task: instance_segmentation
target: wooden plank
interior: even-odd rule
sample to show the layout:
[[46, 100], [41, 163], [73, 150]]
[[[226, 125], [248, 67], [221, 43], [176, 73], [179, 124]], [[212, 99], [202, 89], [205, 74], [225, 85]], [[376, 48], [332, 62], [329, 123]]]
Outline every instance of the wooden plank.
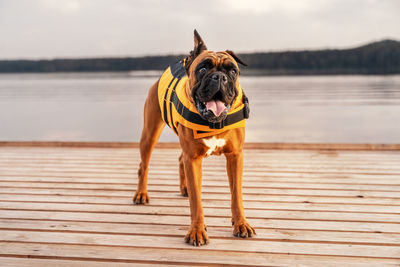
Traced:
[[[262, 188], [258, 189], [250, 188], [243, 188], [243, 195], [253, 195], [255, 196], [261, 194], [265, 196], [267, 195], [286, 196], [312, 196], [335, 197], [348, 197], [371, 198], [387, 198], [400, 199], [400, 192], [375, 191], [357, 190], [340, 190], [300, 189], [276, 189]], [[0, 187], [0, 193], [16, 193], [39, 194], [48, 193], [74, 195], [91, 195], [114, 196], [129, 196], [135, 192], [136, 188], [133, 186], [126, 186], [126, 190], [118, 189], [111, 189], [112, 185], [108, 185], [103, 188], [93, 189], [76, 188], [65, 186], [62, 188], [40, 187], [35, 188], [27, 187]], [[172, 193], [175, 195], [179, 194], [179, 189], [175, 186], [164, 186], [148, 185], [149, 192], [164, 192], [168, 194]], [[204, 187], [202, 191], [202, 195], [213, 194], [217, 194], [230, 195], [229, 188]]]
[[[303, 183], [304, 182], [312, 183], [312, 181], [318, 182], [337, 183], [346, 183], [369, 184], [384, 184], [388, 181], [395, 186], [396, 178], [400, 176], [393, 173], [371, 173], [327, 172], [323, 173], [315, 172], [310, 172], [274, 171], [266, 171], [264, 172], [254, 171], [248, 170], [244, 170], [243, 175], [246, 183], [255, 182], [264, 182], [264, 186], [269, 181], [273, 180], [295, 182]], [[133, 168], [125, 171], [121, 170], [117, 171], [98, 170], [94, 171], [84, 171], [66, 170], [48, 171], [44, 171], [28, 169], [3, 169], [0, 177], [31, 177], [66, 178], [85, 178], [106, 179], [107, 177], [111, 180], [126, 179], [132, 179], [131, 182], [137, 181], [137, 169]], [[149, 179], [157, 179], [178, 181], [178, 168], [167, 171], [161, 171], [150, 167], [149, 172]], [[226, 170], [214, 170], [211, 168], [203, 168], [203, 176], [205, 181], [227, 181]]]
[[[171, 236], [181, 238], [187, 233], [188, 226], [185, 227], [176, 225], [149, 225], [145, 223], [130, 225], [131, 224], [113, 223], [81, 222], [71, 221], [33, 220], [12, 219], [14, 220], [0, 219], [0, 229], [5, 230], [17, 230], [22, 231], [26, 230], [35, 231], [89, 233], [128, 235]], [[261, 242], [276, 241], [287, 241], [328, 243], [349, 244], [380, 245], [400, 246], [400, 233], [353, 232], [337, 231], [329, 231], [331, 230], [322, 231], [295, 229], [257, 229], [257, 236], [254, 238]], [[208, 226], [208, 234], [210, 238], [236, 239], [232, 234], [232, 227], [228, 226]]]
[[[319, 150], [315, 151], [303, 150], [268, 150], [264, 149], [256, 150], [248, 150], [244, 149], [244, 153], [248, 153], [248, 155], [255, 155], [266, 154], [266, 158], [282, 157], [286, 155], [292, 155], [291, 160], [300, 159], [305, 156], [310, 159], [317, 157], [323, 158], [336, 159], [339, 157], [346, 157], [350, 159], [357, 159], [357, 155], [364, 158], [367, 154], [370, 159], [379, 159], [393, 157], [398, 157], [398, 151], [346, 151], [342, 150], [332, 151]], [[0, 147], [0, 151], [8, 153], [12, 153], [17, 156], [23, 156], [17, 152], [24, 151], [26, 155], [45, 155], [50, 151], [54, 152], [55, 156], [67, 156], [65, 157], [78, 156], [87, 157], [88, 151], [94, 157], [99, 156], [103, 157], [108, 155], [108, 157], [123, 158], [127, 156], [132, 156], [139, 155], [139, 150], [136, 148], [130, 149], [92, 148], [88, 149], [80, 148], [5, 148]], [[179, 156], [181, 152], [180, 149], [155, 149], [152, 155], [159, 156], [168, 154], [170, 155], [174, 154]], [[37, 150], [38, 154], [33, 153]], [[261, 160], [259, 157], [257, 161]]]
[[[307, 179], [301, 178], [280, 178], [266, 177], [262, 179], [249, 179], [246, 176], [242, 187], [291, 187], [295, 186], [296, 188], [301, 187], [329, 188], [352, 189], [393, 189], [397, 190], [400, 186], [398, 183], [399, 179], [395, 178], [391, 179], [381, 179], [373, 181], [364, 181], [360, 179], [355, 179], [349, 178], [345, 179], [335, 178], [334, 180], [331, 178], [312, 178], [308, 177]], [[123, 178], [101, 178], [97, 177], [93, 178], [83, 177], [69, 177], [39, 176], [4, 176], [0, 174], [0, 182], [15, 182], [16, 186], [21, 183], [30, 182], [41, 183], [45, 182], [58, 183], [69, 183], [92, 184], [117, 184], [135, 186], [137, 185], [137, 177]], [[148, 182], [154, 185], [179, 185], [179, 181], [177, 177], [165, 176], [158, 176], [157, 179], [153, 179]], [[218, 178], [212, 179], [208, 178], [202, 180], [202, 186], [214, 186], [219, 187], [227, 186], [228, 183], [227, 178], [222, 179]]]
[[[380, 151], [395, 150], [395, 151], [400, 150], [400, 145], [396, 144], [345, 144], [333, 143], [329, 144], [323, 143], [248, 143], [244, 144], [246, 149], [271, 149], [286, 150], [290, 149], [307, 150], [376, 150]], [[33, 142], [15, 141], [0, 141], [0, 147], [62, 147], [85, 148], [138, 148], [139, 143], [131, 142], [61, 142], [37, 141]], [[162, 142], [157, 144], [157, 148], [176, 149], [180, 148], [179, 143], [174, 143]]]
[[154, 263], [152, 264], [165, 263], [175, 265], [188, 264], [192, 266], [236, 266], [240, 265], [245, 266], [293, 266], [293, 264], [307, 266], [330, 266], [334, 267], [339, 266], [394, 266], [399, 265], [399, 259], [387, 258], [355, 257], [300, 255], [292, 255], [273, 253], [262, 253], [219, 251], [205, 250], [203, 247], [195, 249], [189, 249], [186, 247], [181, 250], [139, 247], [132, 250], [131, 247], [106, 246], [102, 245], [93, 246], [89, 245], [82, 249], [82, 245], [68, 244], [18, 243], [7, 242], [7, 246], [2, 248], [2, 255], [19, 255], [23, 256], [28, 254], [32, 258], [38, 258], [43, 257], [65, 259], [73, 259], [114, 262]]
[[[0, 214], [1, 219], [14, 219], [59, 220], [95, 222], [120, 223], [125, 223], [132, 224], [145, 222], [149, 224], [159, 224], [187, 226], [190, 222], [189, 216], [177, 215], [132, 214], [113, 214], [99, 213], [78, 212], [42, 211], [3, 210]], [[292, 229], [315, 230], [349, 231], [366, 232], [400, 233], [400, 224], [396, 223], [367, 222], [325, 221], [292, 219], [272, 219], [264, 218], [262, 219], [254, 218], [249, 221], [255, 228], [264, 229], [277, 228]], [[206, 224], [210, 226], [227, 226], [231, 225], [231, 218], [225, 217], [205, 217]]]
[[[371, 162], [378, 163], [383, 161], [394, 164], [398, 161], [399, 157], [398, 152], [380, 152], [362, 151], [355, 153], [350, 153], [345, 151], [341, 151], [334, 157], [324, 156], [317, 152], [313, 154], [311, 151], [279, 151], [275, 152], [271, 150], [263, 150], [258, 153], [250, 150], [244, 150], [245, 159], [245, 163], [250, 162], [254, 164], [265, 164], [265, 162], [280, 162], [277, 160], [286, 160], [290, 163], [300, 162], [298, 163], [319, 161], [342, 162], [346, 165], [352, 162], [360, 162], [361, 159]], [[54, 148], [46, 151], [38, 150], [29, 153], [24, 149], [18, 150], [11, 153], [7, 153], [0, 147], [0, 154], [1, 158], [29, 159], [30, 158], [40, 160], [49, 159], [70, 160], [95, 161], [115, 160], [123, 162], [136, 162], [138, 159], [138, 150], [133, 150], [123, 154], [109, 149], [81, 150], [66, 149], [68, 150]], [[152, 155], [152, 159], [159, 159], [164, 158], [164, 160], [176, 162], [180, 154], [178, 150], [155, 150]], [[224, 157], [211, 157], [205, 160], [211, 163], [224, 161]], [[166, 158], [167, 155], [171, 157]]]
[[[246, 208], [252, 208], [279, 209], [297, 209], [314, 210], [323, 209], [321, 210], [344, 211], [376, 212], [389, 213], [397, 213], [400, 201], [383, 201], [379, 199], [371, 199], [376, 201], [371, 202], [361, 198], [338, 198], [334, 200], [330, 198], [288, 197], [273, 196], [263, 201], [260, 199], [246, 199], [245, 204]], [[101, 204], [128, 205], [132, 205], [132, 194], [130, 197], [118, 196], [113, 197], [103, 196], [89, 196], [71, 195], [49, 194], [6, 194], [0, 194], [0, 200], [6, 201], [29, 202], [48, 202], [71, 203]], [[150, 205], [161, 206], [170, 206], [179, 205], [184, 206], [188, 205], [187, 199], [179, 195], [165, 195], [161, 193], [152, 192]], [[230, 206], [230, 198], [202, 198], [203, 203], [212, 207]]]
[[[247, 158], [251, 159], [255, 163], [261, 163], [265, 160], [272, 162], [279, 163], [279, 159], [284, 159], [291, 163], [300, 162], [325, 162], [329, 163], [342, 162], [346, 163], [347, 161], [359, 163], [362, 163], [362, 159], [382, 164], [381, 160], [385, 159], [392, 163], [399, 158], [398, 151], [342, 151], [344, 150], [330, 151], [288, 150], [250, 150], [244, 149], [243, 152]], [[94, 149], [72, 148], [17, 148], [8, 148], [0, 147], [0, 159], [5, 160], [9, 159], [22, 160], [26, 160], [31, 157], [36, 160], [49, 161], [53, 161], [59, 159], [75, 160], [94, 161], [102, 161], [105, 159], [112, 159], [120, 161], [124, 163], [132, 160], [136, 161], [140, 160], [138, 149], [102, 149], [98, 148]], [[155, 159], [159, 159], [167, 154], [175, 157], [166, 159], [167, 160], [176, 160], [181, 153], [180, 149], [155, 149], [152, 154]], [[213, 159], [220, 157], [209, 157]], [[206, 160], [211, 162], [215, 160]], [[263, 154], [262, 158], [258, 157]]]
[[[318, 158], [310, 159], [288, 160], [282, 161], [280, 157], [268, 159], [259, 162], [254, 154], [248, 155], [245, 152], [245, 165], [261, 171], [276, 168], [283, 168], [292, 167], [298, 169], [308, 169], [313, 168], [324, 169], [357, 170], [394, 170], [398, 171], [400, 168], [396, 162], [384, 161], [380, 159], [370, 160], [368, 165], [359, 158], [358, 161], [340, 158], [336, 160], [328, 159], [322, 160]], [[91, 170], [96, 169], [129, 169], [138, 167], [140, 160], [136, 157], [127, 157], [118, 159], [114, 158], [103, 159], [97, 158], [58, 158], [54, 157], [48, 158], [35, 158], [34, 156], [28, 157], [13, 157], [2, 154], [0, 161], [0, 167], [4, 168], [11, 167], [37, 168], [45, 166], [49, 168], [54, 167], [59, 168], [63, 166], [78, 167], [84, 170], [87, 169]], [[166, 160], [164, 155], [153, 155], [152, 160], [158, 163], [152, 167], [162, 169], [172, 163], [178, 165], [178, 158], [172, 155], [170, 159]], [[222, 157], [211, 157], [204, 160], [204, 165], [207, 166], [215, 167], [221, 170], [225, 168], [224, 163], [226, 158]], [[25, 165], [20, 166], [21, 162]], [[262, 153], [258, 156], [264, 156]]]
[[347, 144], [333, 143], [329, 144], [323, 143], [246, 143], [245, 148], [248, 149], [266, 149], [289, 150], [333, 150], [372, 150], [376, 151], [383, 150], [381, 151], [390, 150], [400, 150], [400, 145], [396, 144]]
[[[239, 252], [268, 253], [278, 253], [283, 254], [287, 253], [305, 255], [345, 256], [400, 259], [400, 246], [381, 246], [369, 245], [347, 244], [333, 244], [313, 243], [293, 242], [269, 241], [270, 246], [266, 246], [264, 242], [261, 242], [256, 239], [239, 239], [213, 239], [209, 245], [202, 247], [202, 251], [217, 250], [223, 249], [225, 251]], [[49, 243], [70, 244], [101, 245], [118, 246], [122, 246], [135, 248], [139, 247], [168, 248], [191, 250], [198, 250], [196, 247], [188, 246], [181, 237], [148, 236], [142, 235], [132, 236], [105, 234], [69, 233], [24, 231], [0, 230], [0, 241], [23, 242]]]
[[[109, 182], [104, 181], [98, 182], [100, 180], [93, 179], [94, 181], [84, 183], [78, 179], [72, 182], [68, 179], [62, 179], [59, 181], [53, 179], [50, 181], [39, 181], [32, 179], [21, 179], [17, 181], [14, 179], [4, 179], [0, 178], [0, 187], [15, 187], [46, 188], [58, 188], [97, 189], [124, 190], [127, 188], [136, 188], [137, 184], [136, 179], [131, 179], [131, 182], [114, 179]], [[312, 190], [316, 189], [323, 190], [364, 191], [387, 192], [400, 192], [400, 185], [396, 184], [390, 185], [372, 185], [360, 184], [310, 183], [294, 183], [264, 182], [250, 182], [246, 181], [242, 186], [246, 189], [248, 193], [253, 192], [257, 189], [308, 189]], [[160, 190], [156, 188], [164, 188], [167, 190], [171, 189], [171, 191], [179, 186], [178, 181], [174, 181], [170, 179], [154, 179], [154, 181], [149, 182], [154, 188], [154, 190]], [[201, 187], [205, 188], [228, 188], [228, 182], [226, 178], [225, 181], [211, 181], [205, 180]]]
[[[71, 211], [95, 213], [124, 214], [146, 214], [169, 215], [175, 215], [190, 216], [189, 207], [171, 207], [147, 206], [144, 208], [139, 205], [131, 205], [119, 206], [113, 205], [77, 204], [47, 203], [6, 202], [0, 202], [0, 209], [7, 210], [58, 211]], [[331, 221], [373, 222], [390, 223], [400, 223], [400, 214], [361, 213], [322, 211], [297, 211], [293, 210], [285, 211], [261, 209], [248, 209], [245, 216], [249, 219], [257, 218], [259, 219], [266, 218], [273, 219], [308, 220]], [[206, 217], [220, 217], [231, 218], [231, 212], [229, 205], [224, 208], [220, 207], [216, 208], [205, 207], [204, 212]]]
[[[387, 159], [378, 159], [372, 160], [369, 156], [359, 157], [357, 161], [352, 159], [347, 159], [341, 156], [338, 160], [318, 160], [318, 158], [307, 160], [304, 158], [311, 155], [305, 155], [298, 160], [289, 159], [285, 159], [281, 156], [275, 157], [268, 159], [264, 153], [257, 156], [265, 159], [261, 162], [257, 161], [255, 155], [249, 156], [245, 153], [245, 165], [254, 168], [264, 168], [279, 167], [283, 160], [288, 166], [305, 167], [309, 166], [314, 167], [320, 167], [321, 164], [325, 168], [329, 167], [342, 169], [343, 167], [350, 168], [362, 168], [364, 164], [369, 163], [366, 169], [382, 169], [390, 167], [398, 170], [398, 159], [392, 157]], [[24, 163], [28, 167], [31, 163], [50, 164], [58, 164], [57, 166], [64, 164], [68, 166], [73, 164], [77, 165], [79, 161], [79, 166], [98, 167], [101, 165], [105, 168], [117, 165], [127, 168], [137, 167], [139, 162], [136, 156], [131, 156], [122, 158], [108, 157], [97, 158], [93, 156], [82, 157], [78, 158], [74, 157], [57, 157], [54, 154], [51, 158], [47, 156], [34, 155], [16, 158], [9, 155], [2, 154], [1, 162], [5, 164], [12, 164], [16, 165]], [[161, 156], [152, 155], [152, 160], [154, 168], [167, 166], [171, 164], [177, 165], [178, 159], [178, 155], [166, 154], [170, 157], [169, 161], [165, 159], [165, 155]], [[224, 169], [225, 157], [212, 157], [204, 161], [205, 166], [210, 166]], [[360, 162], [360, 159], [364, 159], [365, 162]], [[92, 153], [88, 152], [89, 156]]]
[[[245, 155], [245, 166], [251, 167], [254, 172], [259, 171], [266, 171], [270, 170], [279, 171], [289, 171], [293, 170], [309, 172], [315, 172], [319, 171], [360, 173], [359, 171], [373, 173], [383, 172], [390, 173], [398, 173], [400, 169], [396, 161], [392, 162], [388, 162], [380, 160], [370, 160], [369, 165], [362, 162], [347, 161], [341, 160], [331, 160], [328, 162], [314, 160], [290, 161], [288, 162], [276, 159], [272, 160], [265, 159], [261, 162], [257, 162], [254, 155]], [[54, 167], [59, 168], [65, 164], [77, 171], [82, 170], [82, 167], [89, 170], [102, 169], [118, 169], [129, 170], [138, 166], [138, 159], [130, 158], [121, 159], [111, 158], [96, 159], [91, 156], [90, 161], [81, 159], [71, 158], [60, 158], [53, 162]], [[4, 168], [17, 167], [34, 168], [32, 169], [44, 168], [49, 171], [54, 170], [50, 164], [44, 164], [43, 158], [36, 158], [32, 155], [31, 157], [19, 159], [11, 159], [3, 155], [1, 162]], [[152, 167], [162, 169], [171, 164], [178, 165], [178, 157], [172, 156], [167, 161], [164, 157], [152, 155], [152, 160], [158, 163]], [[225, 171], [224, 157], [212, 157], [204, 161], [204, 165], [215, 167], [219, 170]], [[20, 166], [22, 160], [26, 164]], [[77, 161], [82, 161], [78, 166]], [[36, 164], [37, 162], [40, 162], [40, 165]], [[262, 153], [260, 156], [264, 156]]]
[[[343, 204], [387, 205], [400, 205], [400, 199], [396, 198], [376, 198], [354, 197], [313, 196], [281, 195], [257, 195], [248, 194], [243, 196], [245, 203], [257, 201], [265, 202], [298, 203], [320, 203]], [[41, 189], [37, 190], [15, 189], [16, 188], [4, 190], [0, 189], [0, 195], [8, 195], [12, 194], [15, 195], [50, 196], [81, 197], [94, 198], [98, 197], [105, 198], [122, 198], [130, 202], [134, 194], [135, 190], [127, 193], [106, 194], [102, 194], [98, 192], [88, 193], [86, 190], [85, 192], [65, 190], [45, 190]], [[150, 191], [150, 199], [164, 199], [165, 201], [169, 201], [169, 199], [182, 199], [180, 192], [162, 192]], [[226, 200], [225, 201], [230, 200], [230, 196], [228, 193], [224, 194], [216, 193], [202, 193], [202, 201]]]
[[[367, 152], [362, 155], [355, 155], [351, 157], [347, 156], [341, 152], [336, 158], [329, 158], [317, 155], [316, 157], [310, 152], [297, 155], [283, 151], [279, 154], [271, 154], [270, 151], [255, 154], [245, 150], [244, 152], [245, 164], [252, 166], [271, 166], [283, 164], [282, 159], [286, 163], [296, 164], [300, 165], [307, 164], [314, 165], [327, 164], [327, 166], [337, 166], [341, 163], [348, 167], [355, 165], [362, 166], [363, 161], [376, 164], [378, 166], [390, 166], [397, 167], [396, 162], [399, 158], [398, 154], [390, 153], [383, 157], [381, 153], [377, 159], [372, 152]], [[123, 155], [114, 154], [112, 151], [97, 156], [91, 151], [83, 151], [80, 153], [70, 153], [57, 154], [57, 151], [51, 150], [47, 152], [37, 153], [34, 151], [30, 154], [23, 151], [16, 151], [12, 154], [8, 154], [1, 150], [0, 157], [1, 161], [8, 162], [11, 160], [17, 161], [27, 161], [32, 160], [42, 162], [54, 162], [67, 161], [64, 163], [80, 161], [83, 164], [93, 163], [91, 164], [101, 163], [103, 164], [108, 161], [115, 162], [128, 166], [138, 165], [138, 153]], [[155, 151], [152, 155], [152, 160], [159, 161], [164, 158], [164, 162], [171, 162], [177, 163], [179, 154], [174, 151], [168, 151], [168, 153], [159, 153], [159, 151]], [[209, 165], [218, 165], [225, 161], [224, 157], [211, 157], [203, 161]], [[366, 168], [370, 168], [377, 167], [367, 165]], [[158, 162], [159, 164], [163, 164], [163, 162]], [[171, 157], [166, 158], [167, 155]]]
[[[261, 168], [253, 167], [246, 167], [245, 165], [244, 174], [247, 175], [265, 176], [265, 174], [280, 173], [291, 173], [314, 174], [322, 174], [320, 173], [338, 175], [349, 174], [347, 175], [359, 174], [381, 176], [400, 176], [400, 169], [387, 169], [379, 168], [381, 169], [363, 168], [365, 169], [357, 168], [335, 168], [313, 167], [265, 167]], [[83, 169], [79, 167], [72, 166], [68, 167], [48, 167], [44, 166], [30, 167], [23, 167], [19, 164], [14, 167], [13, 166], [1, 167], [3, 175], [10, 174], [29, 175], [29, 173], [35, 172], [48, 175], [67, 174], [90, 174], [95, 175], [99, 174], [112, 175], [110, 176], [125, 174], [136, 174], [138, 165], [130, 168], [117, 168], [109, 169], [105, 168], [101, 169]], [[203, 169], [206, 176], [210, 175], [213, 176], [225, 176], [226, 171], [225, 167], [218, 168], [206, 166]], [[178, 164], [175, 162], [164, 166], [150, 167], [150, 170], [154, 173], [162, 173], [166, 174], [171, 172], [164, 171], [165, 169], [171, 168], [171, 165], [176, 167], [172, 169], [175, 173], [178, 169]]]
[[[262, 153], [254, 154], [245, 149], [244, 156], [246, 166], [258, 167], [282, 164], [282, 159], [286, 164], [311, 165], [318, 165], [342, 167], [345, 166], [363, 166], [367, 163], [374, 164], [367, 167], [383, 167], [387, 166], [398, 167], [398, 155], [388, 155], [385, 157], [374, 158], [372, 152], [368, 152], [368, 154], [351, 157], [342, 154], [343, 152], [334, 158], [324, 157], [319, 155], [315, 156], [310, 153], [306, 153], [298, 156], [290, 154], [283, 153], [276, 155], [270, 155], [269, 150]], [[80, 153], [75, 156], [71, 153], [63, 155], [57, 155], [55, 150], [44, 154], [39, 153], [30, 155], [26, 153], [16, 152], [11, 154], [3, 152], [0, 148], [0, 163], [8, 164], [17, 163], [23, 163], [29, 165], [38, 163], [45, 164], [78, 164], [83, 166], [102, 165], [111, 167], [116, 164], [127, 167], [130, 166], [137, 166], [140, 160], [137, 153], [126, 155], [117, 156], [110, 153], [103, 156], [95, 156], [92, 152]], [[156, 150], [152, 155], [151, 160], [161, 164], [166, 162], [177, 163], [179, 154], [177, 153], [171, 153], [159, 154]], [[224, 157], [213, 157], [204, 159], [205, 164], [211, 166], [218, 166], [220, 162], [225, 160]], [[167, 160], [165, 156], [171, 156]]]
[[[256, 178], [248, 177], [244, 177], [244, 182], [243, 186], [252, 187], [263, 187], [271, 185], [280, 186], [286, 186], [296, 184], [302, 185], [319, 186], [343, 186], [345, 187], [356, 186], [368, 188], [374, 188], [381, 189], [389, 186], [388, 188], [396, 189], [400, 186], [398, 183], [399, 178], [381, 178], [374, 180], [365, 180], [353, 178], [329, 178], [307, 177], [293, 177], [289, 178], [281, 177], [260, 177]], [[68, 176], [64, 177], [41, 175], [43, 176], [37, 176], [31, 175], [27, 176], [23, 175], [4, 175], [0, 174], [0, 181], [15, 181], [16, 184], [26, 182], [34, 182], [38, 183], [43, 182], [66, 183], [99, 184], [129, 184], [136, 185], [137, 177], [115, 177], [111, 179], [103, 177], [95, 177], [91, 178], [85, 177]], [[152, 179], [150, 182], [155, 185], [179, 185], [179, 180], [176, 176], [164, 175], [158, 175], [156, 179]], [[203, 186], [226, 186], [228, 179], [225, 177], [216, 178], [205, 177], [202, 182]]]
[[[383, 160], [393, 164], [399, 157], [398, 152], [380, 152], [362, 151], [355, 153], [351, 153], [344, 151], [340, 151], [337, 155], [333, 157], [322, 155], [318, 152], [304, 151], [281, 151], [263, 150], [259, 152], [255, 152], [251, 150], [244, 150], [245, 162], [250, 159], [252, 164], [265, 164], [265, 162], [279, 163], [279, 159], [286, 160], [291, 163], [296, 163], [325, 161], [334, 163], [339, 162], [346, 164], [353, 162], [359, 162], [363, 159], [372, 162], [378, 163]], [[26, 151], [25, 149], [9, 151], [0, 148], [0, 154], [2, 159], [9, 159], [26, 160], [30, 158], [38, 160], [71, 160], [94, 161], [115, 160], [123, 163], [134, 162], [138, 162], [138, 150], [131, 150], [126, 153], [121, 153], [108, 149], [83, 150], [61, 149], [38, 150]], [[176, 162], [180, 153], [178, 150], [153, 150], [152, 159], [160, 159], [164, 156], [164, 160]], [[224, 161], [224, 157], [211, 157], [205, 160], [210, 163]], [[172, 157], [165, 158], [167, 155]]]
[[[127, 267], [131, 266], [134, 267], [138, 267], [167, 266], [172, 266], [169, 264], [164, 264], [160, 262], [155, 263], [133, 262], [117, 262], [109, 260], [101, 261], [97, 261], [96, 259], [90, 260], [83, 259], [79, 260], [67, 259], [68, 258], [58, 259], [48, 259], [52, 256], [43, 256], [43, 259], [39, 258], [27, 258], [5, 257], [0, 256], [0, 266], [17, 267], [23, 266], [38, 267], [75, 267], [73, 266], [80, 267], [84, 266], [89, 267], [107, 267], [111, 266], [122, 267]], [[178, 266], [188, 267], [194, 265], [180, 265]]]
[[[320, 203], [298, 200], [297, 202], [291, 201], [286, 201], [277, 199], [276, 201], [246, 201], [245, 206], [246, 210], [256, 209], [271, 210], [294, 211], [294, 210], [303, 211], [327, 211], [342, 212], [367, 213], [400, 214], [400, 205], [392, 205], [360, 203], [360, 204], [347, 202], [348, 199], [341, 200], [341, 203], [328, 203], [324, 202]], [[0, 201], [7, 202], [19, 202], [42, 203], [59, 203], [66, 204], [70, 203], [83, 204], [101, 204], [128, 207], [132, 205], [132, 199], [125, 197], [76, 196], [54, 195], [30, 195], [8, 194], [0, 194]], [[190, 207], [187, 198], [180, 197], [176, 198], [159, 198], [152, 196], [151, 200], [148, 206], [165, 207]], [[203, 199], [203, 207], [208, 208], [225, 208], [230, 207], [230, 200], [212, 199]]]
[[[395, 183], [398, 175], [392, 175], [354, 174], [345, 174], [325, 173], [321, 174], [317, 173], [283, 173], [275, 172], [267, 173], [253, 172], [245, 170], [243, 175], [244, 182], [250, 181], [261, 182], [265, 181], [270, 178], [281, 179], [288, 179], [290, 180], [294, 179], [306, 181], [311, 178], [310, 182], [316, 179], [322, 178], [323, 179], [329, 179], [333, 182], [336, 179], [348, 179], [350, 181], [355, 179], [359, 179], [358, 183], [373, 184], [379, 183], [379, 180], [386, 181], [394, 181], [391, 183]], [[112, 174], [104, 172], [86, 173], [67, 173], [63, 172], [55, 173], [44, 173], [28, 171], [21, 173], [13, 171], [9, 172], [2, 172], [2, 176], [13, 177], [41, 177], [64, 178], [92, 178], [113, 180], [116, 179], [132, 179], [131, 181], [137, 181], [137, 174], [132, 172], [128, 172], [116, 174]], [[160, 171], [150, 168], [149, 173], [149, 181], [159, 178], [164, 179], [169, 179], [175, 181], [179, 180], [178, 170]], [[226, 175], [218, 174], [206, 169], [203, 173], [204, 181], [216, 181], [227, 180]]]

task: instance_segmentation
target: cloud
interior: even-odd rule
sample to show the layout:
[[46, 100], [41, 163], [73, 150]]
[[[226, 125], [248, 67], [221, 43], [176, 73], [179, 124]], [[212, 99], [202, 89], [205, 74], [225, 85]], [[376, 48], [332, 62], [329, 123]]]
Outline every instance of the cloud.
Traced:
[[36, 1], [24, 0], [0, 0], [0, 36], [7, 36], [0, 43], [0, 58], [38, 58], [112, 56], [129, 56], [174, 53], [187, 53], [193, 46], [192, 29], [197, 28], [202, 35], [210, 49], [219, 50], [230, 49], [240, 52], [263, 51], [294, 49], [308, 49], [332, 47], [349, 47], [375, 40], [390, 38], [400, 39], [400, 17], [397, 13], [400, 9], [400, 1], [394, 0], [381, 1], [377, 0], [252, 0], [243, 1], [235, 0], [205, 0], [198, 2], [175, 0], [138, 0], [134, 1], [122, 0], [111, 1], [107, 0], [40, 0]]
[[232, 11], [237, 12], [241, 12], [259, 14], [269, 14], [275, 12], [291, 14], [302, 14], [314, 9], [333, 1], [327, 0], [323, 1], [313, 0], [304, 0], [300, 1], [296, 0], [288, 0], [284, 1], [278, 0], [246, 0], [248, 1], [235, 0], [231, 1], [221, 0], [219, 2]]
[[65, 0], [61, 1], [47, 0], [40, 0], [40, 5], [45, 9], [47, 9], [54, 12], [71, 13], [75, 13], [79, 11], [81, 9], [83, 1], [77, 0]]

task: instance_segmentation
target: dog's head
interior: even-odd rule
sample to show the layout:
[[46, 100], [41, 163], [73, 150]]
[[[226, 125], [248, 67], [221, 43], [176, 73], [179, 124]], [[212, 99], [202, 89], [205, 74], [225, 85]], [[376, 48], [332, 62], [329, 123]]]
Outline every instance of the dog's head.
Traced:
[[194, 49], [185, 60], [185, 66], [188, 77], [187, 95], [189, 96], [199, 112], [201, 117], [212, 123], [218, 123], [225, 119], [232, 104], [238, 95], [238, 89], [239, 85], [238, 78], [240, 71], [237, 63], [247, 66], [232, 51], [228, 50], [221, 52], [208, 51], [204, 42], [196, 30], [194, 32]]

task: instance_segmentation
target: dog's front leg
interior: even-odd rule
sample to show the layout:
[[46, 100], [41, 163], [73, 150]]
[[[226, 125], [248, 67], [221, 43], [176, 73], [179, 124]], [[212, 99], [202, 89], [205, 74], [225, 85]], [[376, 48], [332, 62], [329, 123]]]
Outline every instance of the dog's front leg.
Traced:
[[233, 231], [234, 236], [245, 238], [246, 237], [251, 237], [256, 234], [254, 228], [250, 226], [246, 219], [244, 214], [244, 210], [242, 200], [242, 184], [243, 162], [243, 155], [242, 151], [234, 152], [225, 154], [227, 161], [227, 173], [229, 178], [229, 182], [231, 194], [231, 200], [232, 222], [234, 228]]
[[201, 201], [201, 194], [202, 172], [202, 157], [200, 156], [195, 157], [187, 154], [183, 152], [183, 159], [184, 167], [186, 178], [188, 193], [190, 203], [191, 221], [191, 225], [189, 230], [185, 238], [186, 242], [195, 246], [200, 246], [208, 243], [209, 239], [206, 233], [206, 228], [204, 222], [204, 216]]

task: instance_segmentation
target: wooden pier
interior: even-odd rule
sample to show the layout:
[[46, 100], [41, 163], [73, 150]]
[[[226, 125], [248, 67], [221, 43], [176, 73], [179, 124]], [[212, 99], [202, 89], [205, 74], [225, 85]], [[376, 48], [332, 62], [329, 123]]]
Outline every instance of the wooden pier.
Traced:
[[249, 144], [244, 153], [244, 205], [248, 220], [256, 228], [257, 237], [249, 239], [233, 238], [230, 220], [230, 197], [224, 157], [210, 157], [203, 161], [203, 205], [211, 244], [201, 247], [193, 247], [185, 244], [183, 238], [190, 222], [188, 200], [179, 194], [178, 159], [180, 152], [176, 144], [167, 144], [155, 150], [151, 162], [149, 177], [150, 204], [145, 206], [133, 205], [131, 200], [136, 188], [139, 159], [137, 144], [65, 143], [4, 143], [0, 144], [0, 266], [221, 266], [400, 266], [400, 151], [398, 145], [341, 145]]

